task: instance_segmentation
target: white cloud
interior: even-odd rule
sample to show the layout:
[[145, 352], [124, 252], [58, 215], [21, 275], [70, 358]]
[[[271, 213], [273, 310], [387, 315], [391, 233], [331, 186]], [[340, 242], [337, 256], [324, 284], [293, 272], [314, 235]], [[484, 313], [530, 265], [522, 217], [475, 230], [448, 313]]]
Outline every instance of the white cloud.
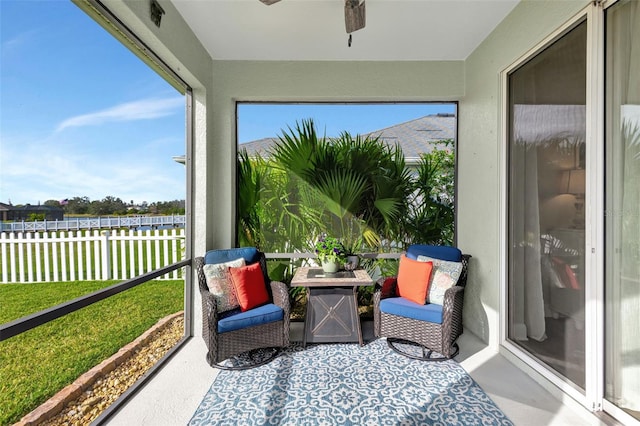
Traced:
[[3, 55], [8, 53], [15, 49], [17, 50], [31, 43], [35, 38], [39, 31], [35, 30], [30, 30], [21, 33], [12, 38], [3, 40], [1, 45], [2, 47], [1, 51]]
[[58, 132], [66, 128], [98, 125], [109, 122], [131, 121], [153, 119], [167, 116], [185, 109], [185, 102], [184, 97], [176, 97], [157, 99], [145, 99], [137, 101], [120, 104], [107, 109], [91, 113], [75, 116], [62, 121], [57, 127], [56, 131]]
[[61, 199], [79, 196], [86, 196], [92, 200], [100, 200], [107, 196], [114, 196], [126, 201], [143, 202], [166, 201], [185, 198], [186, 191], [184, 166], [172, 161], [168, 155], [158, 160], [150, 156], [130, 155], [105, 155], [96, 157], [75, 153], [44, 142], [22, 145], [18, 149], [11, 149], [9, 145], [3, 146], [0, 183], [0, 202], [7, 202], [9, 198], [14, 204], [43, 202], [49, 199]]

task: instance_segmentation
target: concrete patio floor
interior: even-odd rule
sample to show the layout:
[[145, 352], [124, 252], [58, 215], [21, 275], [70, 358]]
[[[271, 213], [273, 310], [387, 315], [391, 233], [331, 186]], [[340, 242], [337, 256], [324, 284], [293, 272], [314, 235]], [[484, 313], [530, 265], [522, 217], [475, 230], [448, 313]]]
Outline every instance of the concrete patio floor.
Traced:
[[[563, 425], [605, 425], [599, 419], [575, 403], [564, 403], [541, 386], [501, 355], [488, 348], [473, 334], [467, 332], [458, 339], [461, 350], [460, 354], [455, 358], [513, 422], [518, 426]], [[173, 426], [187, 424], [217, 375], [219, 370], [210, 367], [205, 360], [206, 347], [201, 337], [197, 336], [188, 341], [160, 371], [134, 396], [108, 420], [107, 424], [128, 426], [133, 425]], [[291, 341], [302, 341], [302, 323], [296, 322], [291, 324]], [[365, 340], [373, 340], [373, 322], [365, 322], [362, 327]]]

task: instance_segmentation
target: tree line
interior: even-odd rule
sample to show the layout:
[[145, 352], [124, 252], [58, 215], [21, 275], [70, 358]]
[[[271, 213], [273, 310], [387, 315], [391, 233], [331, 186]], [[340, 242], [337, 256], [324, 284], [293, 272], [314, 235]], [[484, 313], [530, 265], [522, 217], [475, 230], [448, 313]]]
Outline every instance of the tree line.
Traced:
[[150, 203], [144, 202], [139, 204], [135, 204], [132, 199], [130, 203], [125, 202], [118, 197], [108, 196], [100, 200], [95, 200], [91, 201], [88, 196], [81, 197], [75, 197], [63, 200], [47, 200], [43, 204], [63, 208], [65, 215], [89, 215], [96, 216], [119, 215], [140, 214], [177, 215], [185, 214], [185, 200], [161, 201]]

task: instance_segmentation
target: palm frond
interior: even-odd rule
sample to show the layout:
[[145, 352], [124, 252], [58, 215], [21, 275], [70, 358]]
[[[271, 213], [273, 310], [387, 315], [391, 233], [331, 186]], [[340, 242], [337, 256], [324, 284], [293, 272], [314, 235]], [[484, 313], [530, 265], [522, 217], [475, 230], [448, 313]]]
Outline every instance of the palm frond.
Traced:
[[367, 185], [366, 181], [352, 171], [343, 169], [321, 174], [318, 176], [317, 187], [323, 203], [327, 209], [339, 219], [343, 219], [348, 213], [353, 214], [360, 203]]

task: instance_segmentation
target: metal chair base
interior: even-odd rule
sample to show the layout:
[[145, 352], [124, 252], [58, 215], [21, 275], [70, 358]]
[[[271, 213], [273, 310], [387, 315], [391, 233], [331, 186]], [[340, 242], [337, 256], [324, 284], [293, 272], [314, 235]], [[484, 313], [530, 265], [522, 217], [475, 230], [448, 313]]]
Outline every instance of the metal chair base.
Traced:
[[[449, 357], [443, 356], [432, 356], [435, 352], [417, 343], [401, 339], [393, 338], [387, 338], [387, 344], [393, 351], [406, 357], [422, 361], [445, 361], [454, 358], [459, 352], [459, 347], [457, 343], [452, 344], [453, 353]], [[409, 345], [420, 348], [422, 352], [422, 356], [415, 355], [405, 351], [397, 347], [396, 344], [402, 344]]]
[[[224, 370], [236, 371], [245, 370], [258, 367], [266, 364], [270, 362], [280, 354], [281, 348], [274, 347], [272, 348], [260, 348], [251, 350], [234, 357], [226, 359], [217, 363], [211, 361], [210, 353], [207, 353], [206, 357], [207, 361], [212, 367]], [[229, 363], [232, 365], [226, 365], [222, 363]], [[269, 349], [271, 353], [266, 353]]]

